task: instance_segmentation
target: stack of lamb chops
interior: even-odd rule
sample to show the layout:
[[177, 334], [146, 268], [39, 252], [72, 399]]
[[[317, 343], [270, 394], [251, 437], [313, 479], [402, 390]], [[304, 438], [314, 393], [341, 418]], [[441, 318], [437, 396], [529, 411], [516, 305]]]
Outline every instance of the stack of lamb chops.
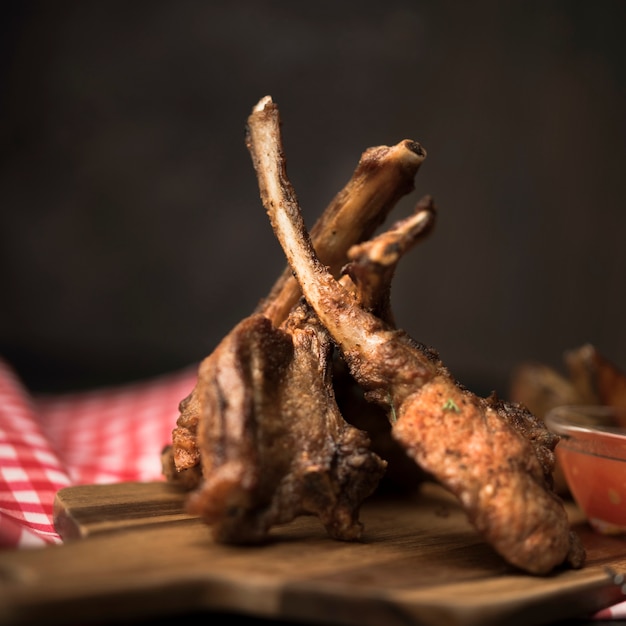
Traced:
[[[373, 235], [400, 198], [414, 189], [414, 178], [427, 153], [417, 142], [405, 140], [394, 146], [367, 149], [347, 186], [336, 196], [309, 234], [306, 230], [295, 193], [287, 177], [277, 107], [269, 95], [258, 102], [248, 119], [246, 141], [258, 178], [262, 201], [289, 265], [268, 296], [249, 317], [237, 324], [200, 366], [195, 389], [182, 402], [172, 442], [163, 452], [163, 470], [167, 479], [189, 490], [188, 509], [211, 526], [215, 541], [240, 544], [264, 541], [272, 527], [305, 515], [317, 515], [331, 537], [343, 540], [359, 539], [364, 529], [358, 517], [361, 503], [377, 489], [388, 463], [373, 449], [372, 439], [388, 434], [388, 446], [396, 446], [415, 470], [415, 481], [427, 474], [457, 497], [477, 531], [511, 564], [533, 574], [546, 574], [558, 566], [582, 567], [586, 555], [578, 537], [571, 530], [563, 503], [553, 490], [554, 448], [559, 439], [522, 405], [476, 396], [455, 380], [435, 352], [396, 328], [390, 306], [390, 285], [400, 257], [432, 230], [437, 211], [428, 195], [418, 202], [414, 213], [377, 236]], [[365, 402], [376, 410], [362, 413], [376, 416], [386, 427], [365, 430], [345, 416], [361, 413]]]

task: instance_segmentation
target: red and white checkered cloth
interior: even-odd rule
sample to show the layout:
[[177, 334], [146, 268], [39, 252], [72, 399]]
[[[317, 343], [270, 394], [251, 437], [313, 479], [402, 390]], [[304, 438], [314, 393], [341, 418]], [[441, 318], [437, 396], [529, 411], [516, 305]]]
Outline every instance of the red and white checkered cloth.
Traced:
[[8, 363], [0, 359], [0, 548], [21, 548], [38, 546], [61, 541], [53, 526], [52, 513], [56, 491], [70, 485], [162, 480], [160, 458], [161, 449], [171, 441], [171, 433], [178, 415], [178, 403], [193, 389], [197, 375], [197, 366], [165, 376], [129, 385], [55, 396], [31, 397]]

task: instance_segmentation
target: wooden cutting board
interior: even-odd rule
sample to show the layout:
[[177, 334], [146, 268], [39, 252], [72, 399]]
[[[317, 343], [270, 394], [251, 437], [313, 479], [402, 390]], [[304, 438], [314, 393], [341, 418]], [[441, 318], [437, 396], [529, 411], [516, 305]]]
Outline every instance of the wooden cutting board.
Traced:
[[600, 536], [589, 529], [573, 504], [568, 512], [588, 551], [588, 563], [581, 571], [564, 570], [547, 577], [534, 577], [514, 571], [477, 535], [454, 500], [434, 485], [426, 484], [417, 496], [398, 499], [373, 499], [364, 505], [361, 518], [367, 528], [362, 542], [349, 543], [330, 540], [316, 518], [304, 517], [273, 531], [269, 543], [255, 547], [232, 547], [214, 544], [207, 526], [183, 512], [183, 495], [169, 484], [159, 482], [73, 487], [58, 492], [54, 519], [65, 544], [45, 548], [0, 553], [0, 624], [10, 626], [30, 624], [77, 624], [169, 616], [197, 611], [222, 612], [299, 622], [353, 626], [397, 626], [453, 624], [459, 626], [500, 624], [529, 626], [574, 617], [583, 617], [624, 598], [606, 567], [626, 573], [626, 540]]

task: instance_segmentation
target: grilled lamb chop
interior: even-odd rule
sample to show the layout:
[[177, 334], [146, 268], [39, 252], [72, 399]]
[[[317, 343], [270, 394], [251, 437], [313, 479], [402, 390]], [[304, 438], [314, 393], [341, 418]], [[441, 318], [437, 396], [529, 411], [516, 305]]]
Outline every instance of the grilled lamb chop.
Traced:
[[[414, 142], [403, 141], [393, 146], [380, 146], [366, 150], [362, 155], [356, 168], [347, 184], [334, 198], [313, 227], [311, 233], [318, 254], [329, 267], [333, 275], [338, 275], [347, 258], [347, 250], [353, 245], [371, 236], [384, 220], [400, 198], [414, 189], [414, 178], [426, 156], [424, 149]], [[163, 472], [167, 479], [187, 489], [192, 489], [198, 486], [202, 480], [201, 458], [197, 433], [204, 400], [200, 398], [198, 390], [194, 389], [189, 396], [182, 400], [179, 407], [179, 417], [172, 436], [172, 444], [163, 449], [162, 458]], [[255, 312], [269, 318], [276, 328], [283, 323], [301, 295], [300, 288], [288, 266], [273, 286], [268, 296], [260, 302]], [[350, 395], [350, 388], [342, 390]]]
[[[581, 390], [585, 389], [587, 402], [592, 403], [592, 397], [597, 398], [597, 403], [619, 409], [617, 415], [619, 419], [623, 420], [623, 413], [626, 409], [626, 375], [617, 365], [604, 355], [594, 346], [590, 344], [586, 344], [576, 349], [570, 350], [565, 353], [565, 359], [575, 386]], [[622, 426], [626, 427], [624, 422]]]
[[[368, 434], [344, 421], [336, 402], [332, 385], [332, 344], [324, 328], [306, 303], [297, 304], [302, 292], [288, 267], [253, 315], [239, 323], [201, 364], [195, 389], [180, 403], [180, 413], [170, 446], [163, 451], [162, 468], [167, 479], [192, 491], [187, 506], [211, 525], [217, 541], [240, 543], [261, 541], [272, 526], [306, 513], [316, 514], [334, 538], [351, 539], [359, 537], [363, 528], [358, 520], [359, 504], [377, 487], [387, 463], [371, 450]], [[405, 141], [391, 147], [371, 148], [364, 153], [348, 185], [336, 196], [312, 230], [318, 253], [338, 276], [352, 245], [370, 236], [401, 197], [413, 189], [413, 179], [426, 155], [420, 145]]]
[[347, 424], [341, 416], [334, 400], [329, 365], [332, 345], [326, 332], [304, 303], [290, 314], [284, 328], [278, 329], [264, 316], [255, 314], [239, 323], [202, 364], [195, 393], [202, 409], [196, 437], [204, 480], [188, 500], [188, 510], [200, 516], [211, 526], [216, 540], [229, 543], [252, 543], [262, 541], [272, 526], [287, 522], [302, 514], [317, 514], [331, 537], [347, 540], [359, 538], [363, 529], [357, 515], [362, 501], [374, 491], [385, 469], [386, 463], [369, 450], [369, 439], [366, 433]]
[[417, 463], [457, 496], [477, 530], [510, 563], [531, 573], [544, 575], [565, 562], [578, 568], [584, 563], [584, 550], [577, 536], [570, 531], [568, 518], [562, 502], [551, 488], [551, 472], [554, 466], [553, 449], [557, 442], [527, 410], [518, 405], [508, 405], [495, 398], [482, 399], [462, 387], [444, 366], [436, 354], [358, 304], [352, 293], [338, 282], [317, 257], [301, 216], [295, 192], [288, 180], [282, 151], [279, 112], [269, 96], [257, 103], [249, 118], [247, 142], [257, 174], [262, 200], [276, 235], [306, 299], [338, 346], [353, 376], [366, 392], [367, 398], [387, 409], [394, 436]]
[[530, 362], [522, 363], [516, 367], [511, 377], [509, 394], [511, 398], [525, 404], [539, 417], [543, 418], [549, 410], [557, 406], [570, 404], [605, 405], [622, 410], [626, 410], [626, 374], [618, 366], [599, 351], [594, 345], [588, 343], [564, 352], [563, 359], [566, 372], [562, 374], [551, 367], [542, 363]]

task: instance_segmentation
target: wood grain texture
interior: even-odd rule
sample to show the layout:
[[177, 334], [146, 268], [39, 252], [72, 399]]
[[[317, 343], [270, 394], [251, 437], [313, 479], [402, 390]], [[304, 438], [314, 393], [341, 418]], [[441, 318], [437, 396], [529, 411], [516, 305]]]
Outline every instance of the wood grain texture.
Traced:
[[126, 484], [74, 487], [59, 491], [54, 515], [65, 544], [41, 549], [0, 553], [0, 624], [10, 626], [38, 623], [67, 624], [174, 615], [198, 609], [312, 623], [352, 626], [399, 626], [453, 624], [460, 626], [500, 624], [529, 626], [572, 617], [583, 617], [623, 597], [617, 587], [609, 583], [606, 565], [618, 571], [626, 571], [626, 541], [592, 533], [574, 506], [568, 509], [588, 551], [588, 565], [579, 571], [564, 570], [547, 577], [527, 576], [507, 565], [475, 532], [453, 499], [433, 485], [426, 485], [414, 498], [369, 500], [361, 511], [366, 530], [363, 541], [352, 543], [330, 540], [316, 518], [302, 518], [274, 530], [267, 544], [254, 547], [234, 547], [214, 544], [208, 526], [183, 512], [184, 495], [166, 483]]

